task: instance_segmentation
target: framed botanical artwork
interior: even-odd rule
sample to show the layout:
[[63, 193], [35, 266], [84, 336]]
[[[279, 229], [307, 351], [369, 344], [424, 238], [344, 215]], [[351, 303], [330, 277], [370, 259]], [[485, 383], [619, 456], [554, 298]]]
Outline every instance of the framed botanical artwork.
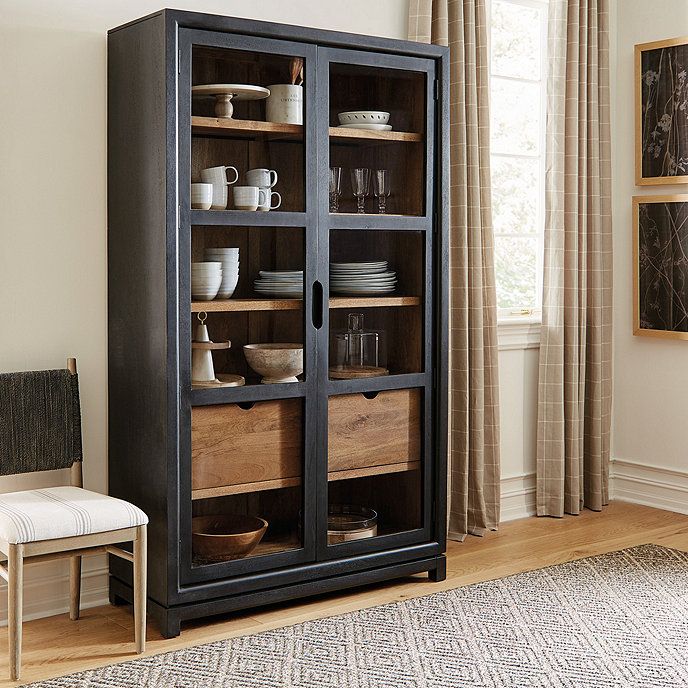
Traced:
[[633, 218], [634, 222], [633, 243], [634, 335], [688, 340], [688, 194], [657, 196], [633, 197]]
[[635, 45], [636, 142], [635, 169], [636, 185], [648, 185], [688, 183], [688, 37]]

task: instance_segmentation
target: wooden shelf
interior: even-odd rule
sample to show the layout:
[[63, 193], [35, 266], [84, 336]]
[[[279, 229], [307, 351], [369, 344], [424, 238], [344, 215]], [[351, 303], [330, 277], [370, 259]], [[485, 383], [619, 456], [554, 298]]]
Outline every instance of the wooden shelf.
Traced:
[[423, 135], [418, 133], [397, 131], [385, 131], [367, 130], [339, 127], [329, 127], [329, 134], [330, 138], [335, 143], [340, 139], [342, 143], [348, 140], [378, 141], [385, 142], [423, 142]]
[[227, 119], [193, 116], [191, 120], [193, 134], [211, 136], [221, 136], [229, 138], [259, 138], [267, 140], [293, 140], [297, 141], [303, 139], [303, 126], [299, 125], [260, 121]]
[[[233, 485], [221, 486], [196, 490], [192, 490], [192, 500], [196, 500], [285, 488], [294, 487], [301, 485], [301, 478], [293, 477]], [[337, 471], [328, 472], [328, 481], [334, 481], [416, 470], [420, 469], [420, 461], [407, 461], [398, 463]]]
[[191, 312], [235, 312], [258, 311], [273, 311], [300, 310], [302, 307], [302, 299], [264, 299], [257, 298], [253, 299], [238, 299], [222, 300], [200, 301], [192, 301], [191, 306]]
[[[208, 117], [192, 116], [191, 121], [193, 134], [197, 135], [216, 136], [231, 138], [259, 138], [267, 140], [287, 140], [298, 141], [303, 139], [303, 126], [299, 125], [250, 120], [227, 119]], [[390, 142], [423, 142], [423, 134], [413, 132], [364, 130], [347, 128], [329, 127], [329, 135], [334, 142], [352, 140]]]
[[407, 461], [405, 462], [345, 470], [328, 472], [328, 482], [356, 478], [367, 477], [375, 475], [388, 474], [416, 470], [420, 469], [420, 461]]
[[[229, 312], [301, 310], [303, 303], [302, 299], [231, 299], [229, 300], [195, 301], [191, 302], [191, 312]], [[359, 297], [350, 296], [346, 297], [331, 297], [328, 305], [332, 309], [341, 309], [375, 307], [398, 307], [417, 306], [421, 304], [421, 298], [417, 296], [403, 296]]]
[[293, 228], [302, 228], [306, 226], [307, 217], [305, 213], [301, 212], [274, 210], [269, 212], [233, 210], [209, 210], [191, 209], [190, 214], [190, 225], [200, 226], [245, 227], [260, 226], [274, 228], [282, 227]]
[[278, 479], [246, 483], [235, 485], [228, 485], [202, 489], [192, 490], [192, 500], [206, 499], [216, 497], [249, 493], [254, 492], [299, 486], [301, 483], [301, 477], [279, 478]]
[[[273, 537], [265, 536], [251, 553], [244, 558], [249, 558], [286, 551], [297, 549], [301, 548], [301, 543], [297, 533], [290, 534], [282, 534]], [[207, 563], [197, 559], [194, 556], [193, 566], [210, 566], [227, 564], [227, 562], [213, 562]]]
[[421, 298], [417, 296], [387, 296], [371, 297], [363, 296], [359, 297], [351, 296], [345, 296], [343, 297], [332, 297], [329, 301], [329, 307], [332, 309], [342, 309], [372, 307], [396, 307], [417, 306], [421, 304]]

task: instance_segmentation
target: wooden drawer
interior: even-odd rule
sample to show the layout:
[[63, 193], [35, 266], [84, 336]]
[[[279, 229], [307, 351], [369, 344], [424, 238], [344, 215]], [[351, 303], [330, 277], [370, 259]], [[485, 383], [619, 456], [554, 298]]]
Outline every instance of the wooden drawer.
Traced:
[[328, 425], [328, 472], [351, 471], [377, 466], [411, 464], [419, 462], [421, 457], [421, 392], [417, 389], [378, 392], [374, 398], [367, 398], [362, 394], [330, 396], [328, 403], [329, 418]]
[[193, 491], [224, 486], [237, 486], [236, 490], [223, 490], [223, 494], [243, 492], [242, 486], [270, 481], [284, 481], [284, 485], [274, 484], [275, 487], [297, 484], [302, 473], [302, 402], [299, 398], [255, 403], [251, 408], [242, 408], [236, 404], [196, 407], [192, 408], [191, 438], [192, 442], [192, 487]]

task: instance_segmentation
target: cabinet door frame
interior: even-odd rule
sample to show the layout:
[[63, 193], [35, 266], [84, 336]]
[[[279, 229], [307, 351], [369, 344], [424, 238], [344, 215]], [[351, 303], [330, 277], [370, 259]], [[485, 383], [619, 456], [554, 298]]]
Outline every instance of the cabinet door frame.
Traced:
[[[425, 339], [422, 359], [425, 368], [422, 372], [378, 378], [331, 382], [328, 375], [329, 309], [324, 309], [323, 325], [318, 334], [319, 370], [317, 494], [317, 560], [324, 561], [376, 553], [428, 542], [444, 542], [443, 527], [437, 525], [437, 513], [444, 514], [445, 497], [438, 495], [437, 487], [445, 470], [445, 461], [437, 454], [445, 444], [437, 441], [437, 427], [446, 429], [446, 422], [437, 423], [437, 393], [438, 347], [445, 339], [438, 337], [437, 309], [438, 289], [444, 284], [443, 271], [446, 267], [440, 242], [434, 242], [440, 230], [438, 212], [438, 178], [442, 179], [444, 160], [436, 157], [436, 146], [440, 139], [438, 119], [440, 115], [438, 74], [439, 66], [435, 59], [340, 48], [319, 47], [317, 53], [316, 110], [320, 212], [318, 229], [321, 273], [324, 278], [326, 304], [329, 298], [329, 270], [330, 232], [334, 229], [351, 229], [407, 231], [424, 231], [424, 259], [423, 334]], [[328, 172], [330, 152], [329, 113], [330, 63], [352, 64], [377, 68], [420, 72], [426, 76], [425, 105], [424, 214], [419, 216], [353, 215], [330, 215], [328, 200]], [[421, 469], [422, 527], [331, 546], [327, 544], [328, 484], [328, 399], [330, 395], [419, 387], [422, 392], [422, 462]]]
[[[318, 340], [311, 314], [314, 305], [312, 285], [318, 280], [317, 218], [316, 135], [314, 116], [308, 116], [308, 105], [315, 103], [316, 48], [311, 44], [198, 29], [180, 28], [178, 36], [177, 100], [178, 126], [177, 134], [178, 204], [177, 250], [178, 254], [178, 307], [179, 377], [177, 381], [180, 389], [178, 475], [179, 522], [178, 553], [180, 587], [227, 579], [315, 561], [315, 458]], [[305, 247], [303, 316], [306, 377], [304, 382], [285, 385], [258, 385], [230, 389], [225, 398], [218, 390], [191, 390], [189, 383], [191, 352], [189, 334], [191, 330], [190, 291], [190, 250], [193, 213], [190, 208], [191, 158], [191, 75], [193, 45], [304, 57], [304, 189], [305, 212], [283, 213], [263, 213], [267, 226], [304, 228]], [[191, 494], [191, 406], [266, 400], [278, 398], [303, 398], [303, 461], [301, 535], [301, 548], [198, 567], [192, 565], [191, 536], [192, 501]], [[245, 226], [238, 222], [233, 226]]]

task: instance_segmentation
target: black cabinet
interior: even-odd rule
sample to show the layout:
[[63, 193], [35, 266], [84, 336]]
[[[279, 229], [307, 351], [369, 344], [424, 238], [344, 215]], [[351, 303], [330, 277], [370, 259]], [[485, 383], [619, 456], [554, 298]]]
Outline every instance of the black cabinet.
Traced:
[[[166, 10], [110, 31], [108, 44], [109, 493], [132, 501], [149, 513], [149, 603], [166, 636], [179, 634], [180, 621], [426, 571], [437, 580], [444, 576], [446, 489], [448, 302], [448, 52], [441, 47], [185, 12]], [[266, 212], [236, 208], [238, 197], [230, 185], [228, 209], [191, 208], [191, 188], [205, 169], [234, 166], [244, 186], [248, 169], [276, 170], [280, 208]], [[233, 99], [233, 118], [216, 117], [213, 98], [192, 97], [192, 87], [209, 84], [287, 84], [302, 61], [303, 124], [266, 121], [266, 101]], [[256, 548], [239, 558], [221, 561], [200, 556], [192, 541], [193, 518], [205, 516], [260, 517], [269, 524]], [[192, 294], [192, 264], [206, 261], [213, 248], [238, 248], [239, 274], [231, 296], [205, 301]], [[304, 371], [289, 382], [264, 384], [243, 353], [244, 344], [300, 343]], [[243, 386], [192, 386], [192, 339], [201, 314], [212, 340], [231, 340], [231, 347], [211, 353], [217, 375], [242, 375]], [[366, 331], [375, 332], [376, 366], [351, 365], [350, 314], [363, 314]], [[355, 540], [327, 528], [353, 508], [369, 516]], [[340, 112], [386, 111], [390, 120], [371, 128], [340, 124]], [[130, 570], [111, 561], [111, 600], [131, 600]], [[353, 195], [352, 169], [362, 169], [382, 181], [362, 201]], [[260, 271], [291, 273], [289, 284], [256, 291]], [[330, 212], [330, 167], [342, 169], [337, 212]], [[355, 264], [377, 262], [371, 282]]]

